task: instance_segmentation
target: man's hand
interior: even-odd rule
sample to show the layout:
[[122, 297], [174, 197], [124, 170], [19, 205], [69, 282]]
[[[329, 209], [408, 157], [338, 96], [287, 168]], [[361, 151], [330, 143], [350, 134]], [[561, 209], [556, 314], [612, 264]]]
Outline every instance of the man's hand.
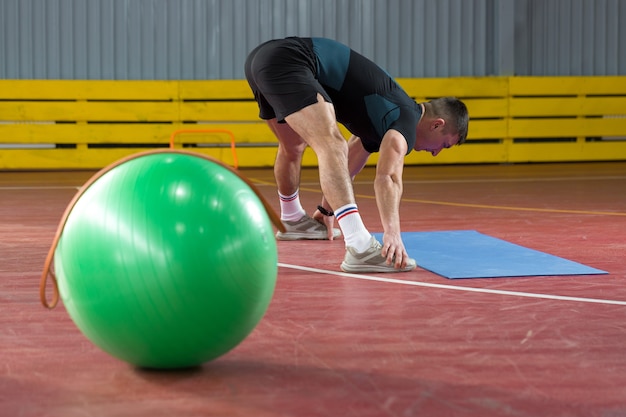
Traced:
[[409, 256], [405, 248], [401, 237], [399, 234], [385, 233], [383, 236], [383, 244], [381, 254], [387, 258], [387, 264], [390, 265], [393, 263], [394, 268], [398, 269], [406, 267]]
[[316, 210], [313, 214], [313, 218], [319, 222], [325, 225], [327, 229], [328, 240], [334, 240], [334, 236], [333, 233], [334, 229], [335, 217], [333, 216], [327, 216], [321, 213], [320, 210]]

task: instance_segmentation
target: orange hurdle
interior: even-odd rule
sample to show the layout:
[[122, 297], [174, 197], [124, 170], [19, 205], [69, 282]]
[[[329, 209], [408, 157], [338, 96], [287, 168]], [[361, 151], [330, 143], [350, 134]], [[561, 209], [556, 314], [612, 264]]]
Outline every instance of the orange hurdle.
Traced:
[[235, 141], [235, 137], [232, 131], [224, 129], [181, 129], [173, 132], [170, 137], [170, 148], [174, 149], [176, 135], [185, 134], [208, 133], [216, 133], [227, 134], [230, 138], [230, 145], [231, 151], [233, 158], [233, 164], [235, 169], [238, 169], [238, 160], [236, 150]]

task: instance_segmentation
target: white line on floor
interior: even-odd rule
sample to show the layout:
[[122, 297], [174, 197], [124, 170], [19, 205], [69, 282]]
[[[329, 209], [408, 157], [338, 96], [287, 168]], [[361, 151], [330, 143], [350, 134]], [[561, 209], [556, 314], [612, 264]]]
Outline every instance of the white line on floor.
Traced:
[[542, 299], [602, 304], [619, 305], [626, 306], [626, 301], [575, 297], [513, 291], [479, 288], [421, 282], [395, 279], [378, 276], [374, 276], [346, 273], [283, 263], [278, 263], [279, 267], [287, 268], [309, 272], [340, 276], [341, 277], [389, 283], [442, 289], [502, 295]]

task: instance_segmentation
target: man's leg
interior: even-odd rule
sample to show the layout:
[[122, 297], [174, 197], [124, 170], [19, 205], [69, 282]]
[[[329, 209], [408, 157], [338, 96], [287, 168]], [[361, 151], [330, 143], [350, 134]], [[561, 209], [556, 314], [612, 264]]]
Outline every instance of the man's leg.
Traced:
[[[322, 96], [318, 94], [318, 102], [290, 115], [285, 118], [288, 125], [316, 152], [319, 168], [320, 184], [326, 200], [334, 210], [344, 234], [346, 245], [354, 247], [361, 251], [369, 247], [371, 236], [365, 227], [359, 214], [355, 202], [351, 179], [348, 168], [348, 148], [346, 140], [341, 134], [336, 122], [336, 118], [333, 105], [325, 101]], [[341, 224], [341, 217], [344, 207], [350, 214], [350, 225]]]
[[[279, 145], [274, 168], [274, 172], [280, 200], [281, 210], [281, 219], [287, 231], [277, 233], [277, 239], [282, 240], [323, 240], [328, 239], [328, 232], [324, 225], [308, 216], [300, 203], [299, 192], [300, 178], [302, 159], [307, 143], [286, 123], [279, 124], [275, 118], [267, 121], [270, 128], [278, 139]], [[333, 238], [341, 237], [341, 233], [339, 229], [333, 229]]]
[[267, 120], [268, 125], [279, 141], [278, 150], [274, 166], [274, 173], [277, 185], [278, 191], [281, 195], [292, 195], [298, 191], [300, 180], [300, 174], [303, 154], [307, 146], [306, 142], [289, 126], [286, 123], [280, 124], [275, 119]]
[[333, 209], [355, 202], [348, 166], [348, 146], [337, 125], [333, 106], [318, 95], [318, 102], [290, 115], [285, 118], [287, 123], [317, 154], [321, 187], [325, 197]]

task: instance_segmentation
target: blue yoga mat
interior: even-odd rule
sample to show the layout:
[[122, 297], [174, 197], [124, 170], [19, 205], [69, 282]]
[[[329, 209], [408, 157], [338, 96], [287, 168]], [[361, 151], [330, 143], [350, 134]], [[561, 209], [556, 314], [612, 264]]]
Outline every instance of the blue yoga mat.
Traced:
[[[539, 276], [607, 274], [607, 272], [565, 259], [518, 245], [471, 230], [462, 230], [458, 231], [414, 232], [404, 232], [402, 235], [408, 254], [416, 260], [418, 266], [449, 279]], [[374, 235], [378, 240], [382, 242], [382, 232]]]

